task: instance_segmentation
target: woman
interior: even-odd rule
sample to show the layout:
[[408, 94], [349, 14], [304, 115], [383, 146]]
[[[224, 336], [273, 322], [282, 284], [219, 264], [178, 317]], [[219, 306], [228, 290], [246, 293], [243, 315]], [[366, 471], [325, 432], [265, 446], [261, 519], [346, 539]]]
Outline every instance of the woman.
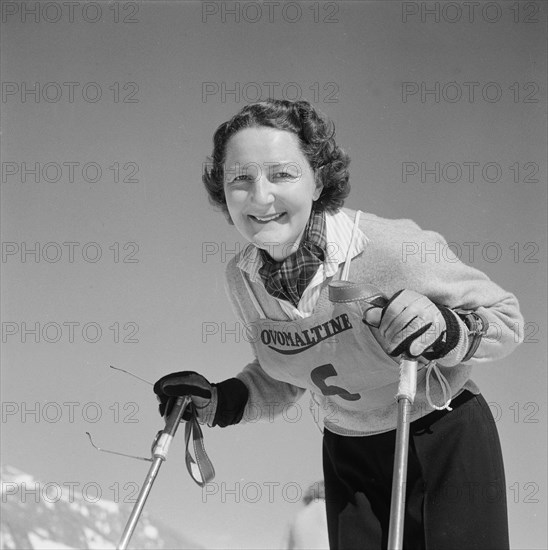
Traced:
[[[330, 548], [385, 548], [387, 540], [397, 407], [394, 399], [398, 380], [398, 359], [403, 353], [421, 358], [417, 392], [411, 416], [404, 544], [408, 549], [491, 548], [499, 550], [509, 547], [503, 463], [497, 432], [488, 406], [470, 377], [472, 365], [505, 357], [521, 339], [523, 322], [516, 298], [489, 280], [487, 276], [451, 256], [404, 254], [411, 243], [429, 250], [448, 245], [438, 233], [422, 230], [411, 220], [391, 220], [342, 208], [349, 191], [348, 157], [335, 141], [333, 125], [305, 101], [268, 101], [249, 105], [215, 131], [211, 163], [202, 176], [210, 198], [250, 243], [227, 267], [228, 293], [237, 316], [250, 330], [255, 360], [234, 377], [214, 385], [196, 372], [178, 372], [163, 377], [155, 385], [162, 415], [171, 396], [190, 394], [202, 422], [222, 427], [246, 421], [246, 411], [255, 421], [258, 410], [267, 418], [300, 398], [307, 389], [311, 392], [314, 413], [324, 432], [323, 454]], [[381, 316], [363, 300], [331, 304], [327, 286], [338, 279], [373, 285], [390, 299]]]

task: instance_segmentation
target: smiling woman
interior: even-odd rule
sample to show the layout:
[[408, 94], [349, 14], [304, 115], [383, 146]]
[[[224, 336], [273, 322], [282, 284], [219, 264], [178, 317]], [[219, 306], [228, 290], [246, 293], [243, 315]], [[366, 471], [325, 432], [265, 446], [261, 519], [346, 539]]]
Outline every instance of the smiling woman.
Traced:
[[[311, 394], [311, 410], [324, 433], [323, 458], [330, 548], [385, 548], [388, 534], [397, 411], [398, 357], [416, 357], [421, 363], [414, 406], [409, 416], [411, 437], [407, 483], [404, 546], [415, 549], [509, 548], [504, 473], [498, 436], [490, 410], [471, 378], [472, 365], [504, 357], [521, 341], [523, 321], [515, 297], [457, 258], [402, 258], [406, 243], [419, 243], [429, 250], [448, 243], [437, 233], [422, 230], [411, 220], [389, 220], [341, 207], [349, 191], [348, 157], [335, 143], [333, 126], [306, 101], [269, 100], [247, 106], [215, 131], [213, 156], [202, 177], [210, 198], [249, 243], [226, 267], [228, 293], [237, 316], [256, 338], [249, 339], [256, 359], [234, 377], [214, 385], [197, 373], [179, 372], [162, 377], [153, 388], [163, 405], [175, 395], [191, 395], [201, 422], [222, 427], [280, 413], [308, 390]], [[440, 498], [448, 487], [477, 486], [496, 487], [500, 498], [487, 502]], [[335, 303], [329, 300], [329, 285], [348, 278], [375, 293]], [[389, 297], [376, 326], [367, 325], [371, 299], [380, 293]]]

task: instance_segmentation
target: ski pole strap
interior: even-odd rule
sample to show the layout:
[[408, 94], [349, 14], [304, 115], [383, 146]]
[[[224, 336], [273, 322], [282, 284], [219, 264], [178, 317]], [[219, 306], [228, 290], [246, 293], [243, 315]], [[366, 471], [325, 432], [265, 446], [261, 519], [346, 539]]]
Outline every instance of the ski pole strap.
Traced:
[[355, 283], [343, 280], [337, 280], [329, 283], [329, 297], [330, 301], [340, 303], [346, 303], [360, 301], [365, 301], [368, 305], [381, 308], [385, 306], [387, 302], [386, 298], [380, 290], [374, 286], [366, 283]]
[[[451, 394], [452, 396], [451, 386], [445, 377], [441, 372], [435, 361], [430, 361], [426, 368], [426, 395], [428, 403], [433, 409], [440, 410], [446, 410], [450, 411], [454, 410], [450, 406], [452, 399]], [[443, 395], [443, 405], [437, 405], [432, 401], [430, 389], [430, 379], [433, 372], [436, 376]]]
[[[186, 423], [185, 430], [185, 444], [186, 446], [185, 459], [188, 471], [193, 480], [201, 487], [205, 486], [209, 482], [213, 480], [215, 476], [215, 471], [213, 465], [206, 452], [203, 439], [203, 433], [198, 421], [194, 406], [191, 402], [188, 407], [191, 417]], [[190, 451], [190, 442], [191, 438], [193, 443], [194, 458]]]

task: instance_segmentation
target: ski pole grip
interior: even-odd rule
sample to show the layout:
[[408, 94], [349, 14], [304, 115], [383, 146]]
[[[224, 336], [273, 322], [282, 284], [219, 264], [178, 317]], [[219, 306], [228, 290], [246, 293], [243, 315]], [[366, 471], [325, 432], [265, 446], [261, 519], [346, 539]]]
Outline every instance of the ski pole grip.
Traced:
[[329, 284], [329, 298], [331, 302], [342, 303], [357, 302], [365, 302], [365, 305], [362, 319], [364, 323], [374, 328], [378, 328], [382, 315], [379, 316], [378, 322], [374, 322], [366, 320], [367, 313], [374, 309], [384, 309], [388, 302], [387, 298], [376, 286], [365, 283], [355, 283], [338, 280]]
[[191, 397], [188, 395], [184, 396], [176, 397], [176, 401], [166, 421], [166, 425], [163, 431], [165, 433], [167, 433], [172, 436], [174, 435], [181, 420], [183, 414], [186, 408], [191, 401]]
[[411, 359], [403, 356], [400, 361], [400, 374], [397, 394], [395, 399], [398, 401], [403, 398], [407, 399], [412, 404], [416, 395], [417, 383], [417, 368], [418, 364], [416, 359]]

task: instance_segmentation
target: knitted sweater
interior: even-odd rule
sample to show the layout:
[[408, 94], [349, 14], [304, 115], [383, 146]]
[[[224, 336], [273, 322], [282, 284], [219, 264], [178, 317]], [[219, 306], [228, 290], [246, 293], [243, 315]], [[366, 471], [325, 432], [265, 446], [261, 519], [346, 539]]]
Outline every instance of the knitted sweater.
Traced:
[[[491, 281], [485, 274], [463, 263], [452, 253], [443, 237], [435, 232], [422, 230], [411, 220], [390, 220], [362, 212], [359, 227], [368, 240], [365, 250], [352, 259], [348, 279], [353, 282], [364, 282], [377, 286], [387, 297], [404, 288], [413, 290], [426, 296], [432, 301], [450, 308], [477, 311], [489, 322], [489, 328], [473, 358], [466, 362], [445, 368], [442, 360], [438, 366], [450, 385], [450, 393], [453, 398], [465, 389], [477, 394], [480, 390], [470, 378], [473, 365], [495, 360], [508, 355], [523, 338], [523, 322], [516, 297]], [[392, 388], [383, 388], [381, 403], [363, 410], [347, 410], [339, 404], [334, 409], [331, 397], [313, 392], [310, 410], [317, 421], [335, 433], [355, 436], [375, 434], [395, 428], [397, 419], [397, 405], [393, 397], [397, 392], [397, 381]], [[289, 383], [278, 380], [264, 371], [257, 358], [257, 346], [261, 344], [259, 340], [250, 338], [256, 358], [236, 376], [248, 387], [249, 397], [242, 421], [262, 419], [269, 420], [300, 399], [309, 383]], [[278, 302], [267, 293], [262, 284], [242, 279], [248, 276], [238, 268], [239, 255], [226, 266], [227, 290], [236, 315], [245, 326], [257, 320], [257, 310], [248, 292], [249, 287], [268, 318], [277, 321], [289, 320]], [[428, 381], [424, 367], [418, 372], [417, 392], [410, 419], [415, 420], [434, 410], [426, 396], [426, 386], [429, 381], [430, 402], [442, 404], [444, 399], [439, 383], [432, 377]], [[332, 307], [327, 300], [318, 300], [316, 308]], [[344, 213], [354, 220], [354, 211], [343, 209]], [[322, 292], [326, 291], [331, 278], [324, 280]]]

